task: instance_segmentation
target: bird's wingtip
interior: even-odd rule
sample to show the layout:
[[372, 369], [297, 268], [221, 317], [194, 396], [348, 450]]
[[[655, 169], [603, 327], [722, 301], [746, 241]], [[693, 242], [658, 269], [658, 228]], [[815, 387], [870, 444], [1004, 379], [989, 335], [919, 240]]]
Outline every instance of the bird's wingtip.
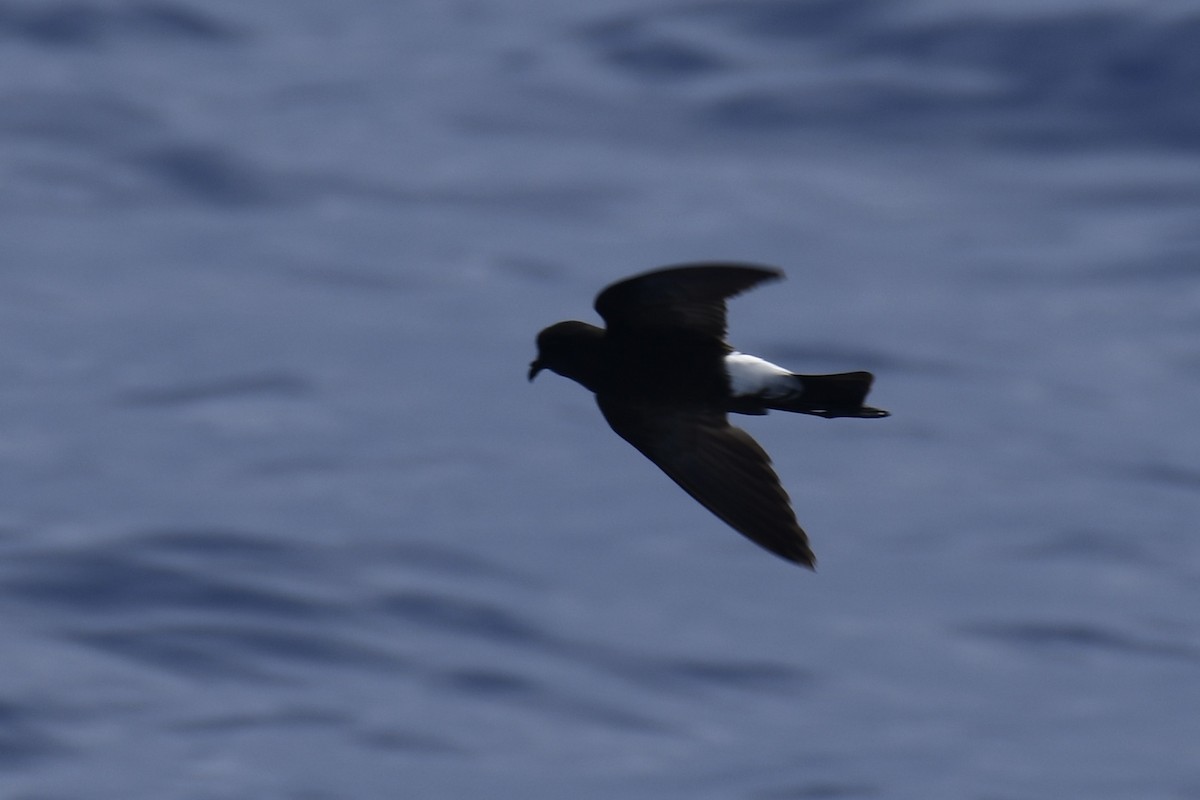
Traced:
[[785, 559], [811, 571], [816, 573], [816, 559], [814, 554], [807, 547], [802, 550], [779, 554]]

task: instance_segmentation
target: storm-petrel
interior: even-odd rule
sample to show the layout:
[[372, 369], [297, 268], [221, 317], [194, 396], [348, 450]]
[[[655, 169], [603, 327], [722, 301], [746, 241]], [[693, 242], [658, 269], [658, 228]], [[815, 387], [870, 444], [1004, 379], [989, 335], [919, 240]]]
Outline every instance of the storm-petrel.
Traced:
[[610, 427], [660, 468], [698, 502], [743, 535], [782, 558], [813, 568], [815, 559], [766, 452], [747, 432], [728, 423], [727, 413], [762, 415], [773, 409], [826, 417], [881, 418], [889, 412], [862, 405], [874, 378], [866, 370], [830, 375], [799, 375], [754, 356], [735, 351], [726, 341], [726, 300], [760, 283], [784, 277], [780, 269], [739, 263], [699, 263], [658, 269], [614, 283], [598, 294], [594, 307], [607, 324], [607, 330], [579, 321], [563, 321], [541, 331], [537, 338], [538, 356], [529, 366], [529, 381], [546, 368], [591, 389]]

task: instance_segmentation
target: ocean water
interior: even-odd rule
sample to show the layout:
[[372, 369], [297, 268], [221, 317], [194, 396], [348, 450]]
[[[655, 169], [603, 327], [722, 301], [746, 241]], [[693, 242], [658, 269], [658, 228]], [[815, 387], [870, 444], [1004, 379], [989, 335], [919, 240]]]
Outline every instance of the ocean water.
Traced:
[[[1189, 2], [765, 0], [695, 2], [79, 0], [3, 0], [0, 16], [0, 796], [17, 800], [331, 800], [344, 798], [1159, 799], [1200, 799], [1200, 51], [1200, 6]], [[701, 258], [778, 264], [790, 277], [732, 301], [731, 338], [738, 347], [805, 372], [872, 369], [885, 421], [780, 416], [741, 420], [772, 454], [821, 562], [815, 575], [772, 557], [722, 526], [607, 429], [586, 392], [553, 374], [525, 383], [535, 332], [560, 318], [589, 318], [595, 292], [631, 272]]]

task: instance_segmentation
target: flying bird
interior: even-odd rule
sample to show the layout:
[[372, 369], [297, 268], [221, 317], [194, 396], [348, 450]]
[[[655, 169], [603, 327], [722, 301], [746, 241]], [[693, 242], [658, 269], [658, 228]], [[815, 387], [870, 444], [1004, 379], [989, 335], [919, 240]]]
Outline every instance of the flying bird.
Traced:
[[693, 498], [742, 535], [784, 559], [812, 568], [816, 560], [767, 453], [747, 432], [728, 423], [728, 413], [762, 415], [773, 409], [823, 417], [882, 418], [889, 412], [863, 405], [874, 376], [866, 370], [828, 375], [800, 375], [757, 357], [736, 351], [728, 344], [725, 300], [763, 282], [783, 278], [781, 269], [740, 263], [700, 263], [668, 267], [637, 275], [610, 285], [595, 298], [595, 309], [608, 325], [605, 329], [580, 321], [558, 322], [537, 335], [537, 356], [528, 369], [531, 382], [543, 368], [573, 380], [594, 393], [601, 412], [614, 431], [654, 463]]

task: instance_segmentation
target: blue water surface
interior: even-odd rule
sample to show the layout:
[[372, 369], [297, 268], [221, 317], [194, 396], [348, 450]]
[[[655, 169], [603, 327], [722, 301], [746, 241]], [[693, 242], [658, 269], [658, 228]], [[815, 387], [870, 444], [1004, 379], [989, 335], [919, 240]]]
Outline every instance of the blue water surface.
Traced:
[[[822, 0], [641, 0], [634, 2], [295, 0], [3, 0], [0, 4], [0, 705], [0, 795], [18, 800], [340, 800], [344, 798], [656, 798], [1012, 800], [1200, 799], [1200, 92], [1200, 9], [1193, 3]], [[884, 421], [777, 416], [741, 421], [770, 451], [821, 562], [815, 575], [771, 557], [723, 526], [608, 430], [586, 391], [551, 374], [526, 384], [536, 330], [561, 318], [588, 318], [596, 291], [630, 272], [701, 258], [778, 264], [790, 278], [732, 301], [731, 338], [738, 347], [805, 372], [872, 369]]]

